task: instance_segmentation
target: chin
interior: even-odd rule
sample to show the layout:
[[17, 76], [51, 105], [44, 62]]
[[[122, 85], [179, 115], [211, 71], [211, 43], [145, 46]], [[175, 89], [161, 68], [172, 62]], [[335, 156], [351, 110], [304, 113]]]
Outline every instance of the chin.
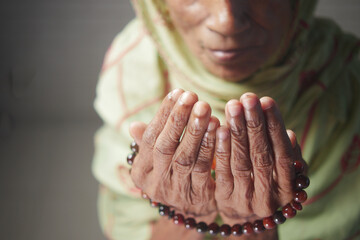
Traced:
[[230, 82], [240, 82], [244, 81], [251, 76], [257, 71], [258, 67], [251, 66], [244, 66], [240, 67], [238, 66], [234, 67], [222, 66], [213, 66], [211, 67], [207, 67], [207, 70], [212, 74], [218, 77]]

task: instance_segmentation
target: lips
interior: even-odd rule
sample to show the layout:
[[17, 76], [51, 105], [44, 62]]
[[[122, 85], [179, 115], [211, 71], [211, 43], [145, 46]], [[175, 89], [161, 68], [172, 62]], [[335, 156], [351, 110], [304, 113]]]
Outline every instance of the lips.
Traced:
[[229, 49], [224, 50], [220, 49], [214, 49], [206, 48], [207, 55], [214, 61], [220, 63], [225, 63], [223, 64], [236, 62], [236, 60], [240, 58], [245, 56], [249, 52], [258, 47], [245, 47], [247, 48], [235, 49]]

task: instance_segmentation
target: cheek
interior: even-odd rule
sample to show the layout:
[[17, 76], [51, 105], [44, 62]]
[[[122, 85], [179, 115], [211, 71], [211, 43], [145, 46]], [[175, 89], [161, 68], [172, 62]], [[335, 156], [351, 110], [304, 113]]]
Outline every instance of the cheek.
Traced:
[[202, 23], [206, 17], [207, 13], [206, 14], [206, 9], [200, 2], [191, 0], [186, 1], [182, 0], [181, 1], [177, 0], [170, 0], [168, 6], [171, 19], [178, 31], [183, 32], [195, 31]]

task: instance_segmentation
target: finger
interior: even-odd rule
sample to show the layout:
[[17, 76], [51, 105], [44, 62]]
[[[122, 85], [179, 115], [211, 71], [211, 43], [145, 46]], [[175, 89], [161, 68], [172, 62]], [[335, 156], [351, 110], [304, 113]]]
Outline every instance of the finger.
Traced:
[[203, 137], [200, 148], [196, 163], [191, 174], [191, 178], [193, 191], [196, 198], [201, 199], [197, 202], [203, 201], [201, 202], [207, 201], [213, 198], [214, 190], [215, 186], [214, 181], [211, 176], [211, 168], [214, 155], [216, 140], [216, 130], [220, 125], [219, 120], [215, 117], [211, 117], [206, 132]]
[[292, 148], [295, 149], [295, 148], [297, 144], [296, 134], [291, 130], [286, 130], [288, 136], [291, 143]]
[[191, 92], [185, 92], [180, 97], [172, 110], [168, 119], [154, 146], [154, 174], [161, 176], [164, 174], [170, 174], [169, 167], [180, 141], [180, 139], [188, 122], [193, 106], [197, 101], [198, 99], [196, 94]]
[[193, 168], [197, 159], [201, 143], [210, 121], [211, 109], [207, 103], [199, 101], [194, 106], [184, 134], [181, 142], [175, 152], [172, 165], [173, 171], [173, 175], [174, 179], [180, 180], [184, 180], [190, 175]]
[[[234, 178], [234, 194], [236, 194], [240, 202], [248, 203], [252, 197], [253, 189], [253, 182], [251, 177], [252, 171], [252, 166], [249, 154], [249, 148], [246, 125], [244, 113], [242, 104], [237, 100], [232, 100], [227, 103], [226, 108], [226, 114], [227, 124], [230, 129], [231, 133], [231, 160], [230, 158], [231, 171]], [[249, 204], [244, 204], [244, 207], [248, 207], [250, 208]], [[243, 209], [246, 210], [251, 210], [249, 209]]]
[[263, 110], [266, 118], [266, 122], [268, 133], [269, 138], [272, 145], [272, 148], [275, 160], [275, 179], [278, 185], [279, 195], [283, 201], [285, 199], [291, 200], [292, 196], [293, 187], [292, 186], [295, 176], [293, 164], [294, 160], [294, 153], [292, 145], [288, 135], [279, 110], [274, 100], [268, 97], [263, 97], [260, 101]]
[[265, 217], [271, 215], [274, 207], [273, 190], [273, 161], [272, 157], [271, 146], [268, 139], [264, 115], [258, 98], [254, 93], [248, 93], [242, 96], [240, 100], [244, 107], [245, 119], [246, 119], [247, 131], [249, 142], [250, 156], [252, 163], [254, 175], [254, 202], [253, 207], [256, 214], [261, 217]]
[[292, 146], [294, 150], [294, 157], [295, 161], [300, 161], [303, 167], [302, 174], [303, 172], [306, 176], [307, 174], [308, 166], [306, 162], [304, 160], [302, 156], [301, 149], [297, 141], [295, 133], [291, 130], [287, 130], [287, 133], [292, 144]]
[[[167, 95], [164, 99], [160, 107], [153, 120], [149, 124], [144, 132], [142, 136], [141, 143], [141, 148], [139, 154], [134, 162], [132, 167], [131, 176], [135, 184], [139, 187], [144, 188], [145, 183], [147, 174], [152, 171], [153, 167], [152, 156], [148, 154], [153, 152], [153, 147], [157, 138], [164, 126], [173, 107], [177, 101], [179, 97], [184, 91], [180, 89], [175, 89]], [[138, 130], [132, 129], [132, 133], [134, 137], [139, 137], [141, 132], [138, 128]]]
[[144, 145], [143, 148], [147, 148], [147, 150], [152, 151], [153, 148], [155, 144], [156, 140], [163, 129], [170, 114], [177, 101], [184, 91], [181, 89], [175, 89], [167, 95], [164, 99], [160, 107], [155, 116], [149, 124], [147, 128], [144, 133], [143, 138]]
[[231, 148], [231, 138], [229, 129], [225, 126], [222, 126], [217, 129], [216, 136], [215, 156], [216, 162], [215, 174], [216, 176], [216, 186], [215, 195], [216, 199], [229, 199], [232, 194], [234, 186], [232, 173], [231, 172], [230, 160]]
[[134, 122], [130, 124], [130, 126], [129, 130], [130, 134], [136, 143], [140, 146], [141, 144], [142, 138], [147, 126], [145, 123], [141, 122]]

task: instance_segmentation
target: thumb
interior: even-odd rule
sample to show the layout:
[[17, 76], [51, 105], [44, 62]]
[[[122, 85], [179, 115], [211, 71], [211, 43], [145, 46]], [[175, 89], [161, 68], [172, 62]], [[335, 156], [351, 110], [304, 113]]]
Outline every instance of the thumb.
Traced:
[[129, 129], [130, 135], [134, 138], [135, 142], [139, 145], [141, 145], [142, 137], [146, 129], [147, 126], [148, 125], [142, 122], [134, 122], [130, 124], [130, 128]]

